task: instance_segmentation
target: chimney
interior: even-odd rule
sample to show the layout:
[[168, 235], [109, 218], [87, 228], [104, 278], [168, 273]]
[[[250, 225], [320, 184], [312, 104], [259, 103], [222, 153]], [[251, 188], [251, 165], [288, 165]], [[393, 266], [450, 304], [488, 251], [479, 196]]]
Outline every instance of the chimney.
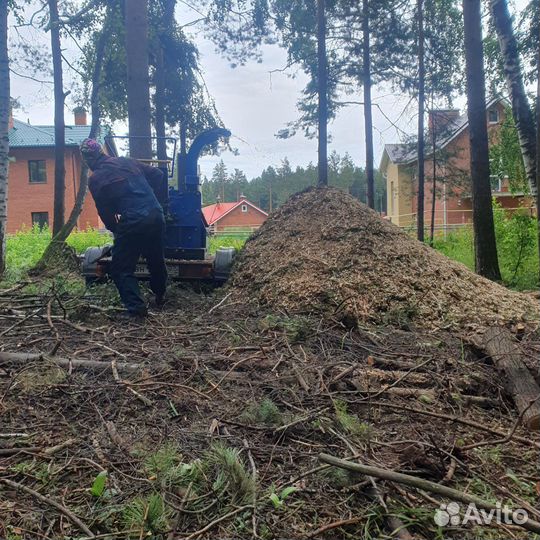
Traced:
[[247, 200], [246, 196], [242, 193], [241, 193], [239, 197], [239, 201], [243, 201]]
[[76, 107], [73, 112], [74, 112], [74, 121], [75, 125], [80, 126], [84, 126], [88, 125], [87, 122], [87, 112], [85, 108], [83, 107]]
[[460, 115], [459, 109], [442, 109], [440, 110], [433, 110], [429, 111], [428, 125], [430, 133], [433, 133], [434, 129], [436, 135], [442, 133], [449, 124], [457, 119]]

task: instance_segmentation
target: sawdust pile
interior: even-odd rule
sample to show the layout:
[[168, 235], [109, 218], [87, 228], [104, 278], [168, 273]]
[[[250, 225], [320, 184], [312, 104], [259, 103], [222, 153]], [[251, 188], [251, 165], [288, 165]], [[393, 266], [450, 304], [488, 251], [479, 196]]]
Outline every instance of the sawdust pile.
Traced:
[[498, 321], [509, 323], [538, 320], [538, 303], [530, 297], [509, 290], [481, 277], [412, 238], [406, 233], [340, 190], [312, 188], [294, 196], [271, 217], [247, 243], [233, 273], [232, 291], [236, 294], [248, 293], [248, 297], [267, 307], [285, 310], [290, 313], [324, 313], [352, 325], [369, 322], [405, 326], [409, 325], [438, 328], [479, 327]]

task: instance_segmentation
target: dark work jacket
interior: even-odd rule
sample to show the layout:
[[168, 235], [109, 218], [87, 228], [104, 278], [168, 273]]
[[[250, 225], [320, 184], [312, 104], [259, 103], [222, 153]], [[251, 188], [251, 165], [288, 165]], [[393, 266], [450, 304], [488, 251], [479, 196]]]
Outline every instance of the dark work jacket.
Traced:
[[124, 158], [102, 157], [89, 180], [89, 188], [95, 202], [100, 217], [107, 228], [112, 232], [116, 232], [118, 228], [125, 230], [142, 222], [146, 222], [152, 216], [163, 218], [163, 209], [168, 203], [168, 190], [167, 181], [162, 171], [156, 168], [145, 165], [133, 159]]

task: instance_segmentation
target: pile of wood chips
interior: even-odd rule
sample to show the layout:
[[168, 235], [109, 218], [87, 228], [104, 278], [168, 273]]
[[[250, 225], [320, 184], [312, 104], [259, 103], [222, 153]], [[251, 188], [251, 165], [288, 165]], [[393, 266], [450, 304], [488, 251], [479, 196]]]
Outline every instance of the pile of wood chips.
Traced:
[[463, 265], [453, 261], [418, 241], [344, 192], [331, 188], [311, 188], [294, 196], [268, 219], [260, 229], [247, 243], [232, 278], [232, 289], [236, 295], [251, 299], [272, 309], [284, 310], [289, 313], [305, 313], [329, 314], [353, 327], [363, 323], [385, 324], [407, 328], [416, 327], [439, 329], [480, 329], [495, 323], [536, 325], [539, 311], [538, 301], [531, 296], [511, 291], [472, 272]]

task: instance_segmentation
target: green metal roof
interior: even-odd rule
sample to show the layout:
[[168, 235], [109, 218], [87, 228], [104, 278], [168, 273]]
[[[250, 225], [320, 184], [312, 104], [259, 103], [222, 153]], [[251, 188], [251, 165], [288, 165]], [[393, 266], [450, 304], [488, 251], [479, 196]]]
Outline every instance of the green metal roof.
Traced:
[[[54, 126], [34, 126], [14, 119], [14, 123], [13, 128], [9, 130], [9, 144], [10, 148], [22, 148], [51, 147], [55, 147]], [[73, 125], [69, 126], [65, 125], [66, 146], [79, 146], [85, 138], [89, 137], [90, 129], [90, 125]], [[99, 137], [101, 143], [104, 137]]]

